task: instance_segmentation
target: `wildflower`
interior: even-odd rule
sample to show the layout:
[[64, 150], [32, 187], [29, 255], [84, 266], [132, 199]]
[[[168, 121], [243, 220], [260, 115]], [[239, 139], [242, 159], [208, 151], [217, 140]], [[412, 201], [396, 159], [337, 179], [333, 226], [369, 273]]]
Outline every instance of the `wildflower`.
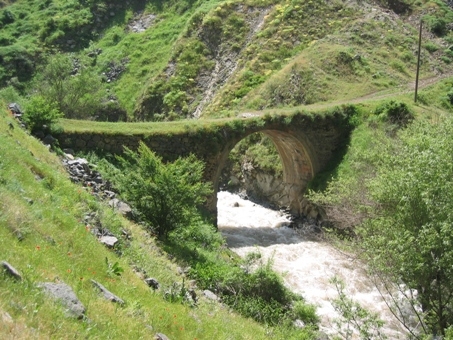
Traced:
[[71, 256], [71, 252], [68, 252], [67, 255], [70, 256]]
[[71, 273], [71, 269], [67, 269], [67, 272], [70, 273]]
[[38, 250], [40, 250], [41, 249], [39, 245], [37, 245], [36, 248]]

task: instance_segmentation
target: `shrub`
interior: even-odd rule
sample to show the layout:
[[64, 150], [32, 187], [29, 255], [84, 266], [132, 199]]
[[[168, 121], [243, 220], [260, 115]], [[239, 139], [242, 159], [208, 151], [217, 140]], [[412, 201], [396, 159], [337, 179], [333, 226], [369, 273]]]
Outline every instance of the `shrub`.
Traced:
[[7, 9], [6, 9], [2, 11], [0, 15], [0, 28], [7, 25], [12, 23], [15, 21], [15, 17], [13, 13]]
[[430, 31], [438, 36], [443, 36], [446, 32], [447, 27], [447, 23], [445, 19], [430, 15], [427, 15], [423, 17], [423, 21], [426, 22], [427, 25]]
[[124, 157], [119, 157], [119, 169], [110, 167], [113, 181], [127, 201], [133, 205], [139, 219], [151, 225], [151, 229], [161, 239], [166, 239], [171, 232], [187, 226], [198, 216], [197, 208], [204, 202], [207, 196], [211, 191], [209, 184], [202, 182], [204, 164], [192, 155], [186, 158], [180, 158], [171, 163], [164, 164], [160, 158], [144, 144], [140, 143], [137, 153], [127, 148]]
[[424, 47], [428, 52], [432, 53], [436, 52], [439, 48], [437, 45], [431, 42], [426, 42], [428, 43], [424, 44]]
[[308, 304], [303, 301], [298, 301], [294, 303], [292, 310], [295, 319], [298, 319], [303, 320], [310, 323], [316, 324], [319, 322], [319, 318], [317, 314], [316, 313], [316, 307], [312, 305]]
[[398, 125], [396, 126], [400, 127], [406, 127], [414, 118], [414, 114], [412, 110], [408, 106], [408, 105], [402, 102], [397, 102], [393, 100], [380, 106], [375, 110], [375, 113], [385, 120], [392, 124]]
[[102, 106], [102, 96], [100, 90], [100, 78], [90, 74], [86, 68], [81, 65], [79, 61], [75, 63], [79, 66], [74, 66], [74, 61], [67, 56], [63, 55], [55, 55], [50, 58], [47, 66], [43, 72], [43, 79], [39, 82], [38, 91], [47, 101], [56, 103], [60, 111], [68, 118], [92, 118]]
[[33, 133], [46, 127], [50, 129], [51, 127], [62, 115], [57, 106], [55, 102], [50, 102], [42, 96], [37, 95], [32, 97], [25, 107], [25, 112], [23, 118], [31, 132]]
[[447, 97], [450, 104], [453, 105], [453, 88], [452, 89], [451, 88], [447, 94]]
[[[453, 241], [453, 216], [449, 213], [453, 208], [453, 169], [451, 165], [451, 156], [453, 152], [453, 121], [449, 117], [436, 125], [424, 120], [412, 125], [400, 133], [399, 147], [393, 152], [382, 150], [376, 177], [369, 185], [372, 198], [376, 203], [374, 211], [375, 217], [368, 220], [360, 230], [361, 241], [371, 269], [381, 278], [385, 278], [403, 293], [408, 289], [416, 289], [418, 293], [417, 299], [413, 303], [413, 311], [421, 321], [421, 328], [416, 330], [428, 334], [445, 335], [445, 329], [453, 325], [453, 313], [451, 296], [453, 296], [453, 251], [451, 245]], [[403, 281], [407, 288], [400, 289]], [[389, 288], [389, 292], [394, 294], [393, 289]]]

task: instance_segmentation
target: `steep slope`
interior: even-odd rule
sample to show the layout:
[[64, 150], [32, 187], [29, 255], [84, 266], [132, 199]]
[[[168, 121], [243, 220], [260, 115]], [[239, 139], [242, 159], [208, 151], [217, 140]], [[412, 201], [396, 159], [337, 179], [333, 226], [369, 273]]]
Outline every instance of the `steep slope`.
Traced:
[[52, 65], [52, 55], [63, 52], [71, 63], [65, 81], [83, 74], [90, 89], [81, 95], [84, 100], [92, 100], [93, 107], [89, 112], [76, 102], [72, 105], [81, 116], [107, 120], [125, 119], [154, 120], [225, 116], [238, 111], [301, 105], [352, 98], [383, 90], [396, 91], [414, 79], [417, 56], [419, 19], [424, 21], [422, 52], [422, 78], [450, 72], [453, 64], [451, 21], [453, 17], [451, 2], [439, 0], [309, 1], [304, 0], [228, 1], [128, 1], [45, 2], [17, 0], [0, 9], [0, 24], [2, 31], [0, 42], [0, 86], [0, 96], [11, 100], [35, 90], [46, 94], [52, 86], [44, 65]]
[[[199, 300], [197, 308], [182, 303], [176, 298], [173, 303], [163, 298], [168, 294], [178, 294], [184, 285], [184, 278], [177, 272], [177, 264], [169, 259], [152, 237], [139, 226], [133, 224], [114, 212], [105, 203], [97, 201], [87, 190], [71, 182], [61, 164], [61, 160], [37, 140], [24, 132], [9, 114], [2, 110], [0, 116], [0, 235], [2, 246], [0, 260], [0, 339], [32, 338], [66, 338], [154, 339], [155, 333], [162, 333], [172, 339], [269, 339], [269, 328], [236, 315], [226, 308], [205, 298], [198, 292]], [[43, 284], [68, 284], [86, 309], [85, 314], [81, 320], [66, 316], [65, 306], [48, 297], [39, 286]], [[104, 247], [90, 231], [100, 227], [117, 236], [119, 241], [114, 248]], [[93, 285], [92, 279], [101, 284], [125, 302], [120, 305], [104, 298]], [[160, 288], [155, 292], [142, 279], [151, 276], [160, 283]], [[6, 261], [19, 272], [21, 279], [8, 274], [2, 261]], [[277, 331], [274, 336], [281, 339], [286, 336]]]
[[[452, 37], [447, 24], [452, 17], [451, 9], [441, 1], [418, 4], [402, 1], [393, 1], [385, 4], [387, 8], [372, 2], [307, 1], [293, 2], [280, 3], [260, 9], [256, 4], [245, 9], [243, 5], [231, 3], [221, 4], [203, 17], [199, 15], [192, 17], [181, 48], [176, 51], [168, 68], [171, 72], [164, 73], [144, 93], [137, 110], [140, 119], [157, 119], [181, 116], [189, 117], [220, 116], [232, 110], [256, 110], [349, 99], [385, 89], [397, 89], [414, 79], [417, 59], [418, 25], [420, 18], [425, 22], [421, 63], [421, 77], [426, 77], [451, 72], [451, 54], [448, 47]], [[257, 21], [250, 13], [261, 13]], [[230, 32], [235, 32], [233, 40]], [[262, 13], [266, 14], [261, 22]]]

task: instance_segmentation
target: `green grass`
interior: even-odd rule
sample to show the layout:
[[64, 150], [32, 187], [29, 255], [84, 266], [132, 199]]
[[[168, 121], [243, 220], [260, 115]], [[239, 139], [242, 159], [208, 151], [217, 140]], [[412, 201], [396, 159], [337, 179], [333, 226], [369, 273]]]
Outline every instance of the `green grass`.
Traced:
[[[118, 107], [131, 118], [150, 120], [173, 120], [189, 116], [205, 95], [203, 86], [209, 81], [206, 76], [213, 70], [216, 57], [227, 57], [237, 64], [236, 70], [225, 84], [218, 84], [212, 99], [204, 108], [203, 115], [207, 117], [224, 117], [246, 110], [287, 107], [345, 100], [388, 89], [398, 91], [400, 87], [412, 81], [415, 73], [418, 27], [411, 19], [424, 16], [426, 33], [432, 31], [437, 37], [423, 41], [421, 78], [429, 77], [437, 72], [452, 72], [451, 51], [436, 46], [449, 46], [453, 41], [453, 33], [441, 28], [453, 15], [451, 8], [439, 1], [406, 1], [412, 16], [387, 14], [377, 7], [372, 12], [366, 5], [356, 6], [339, 1], [323, 2], [295, 0], [228, 2], [218, 0], [206, 2], [176, 1], [131, 1], [127, 4], [121, 2], [89, 1], [83, 2], [50, 0], [46, 2], [18, 0], [0, 11], [2, 29], [0, 79], [0, 86], [12, 85], [20, 95], [26, 95], [39, 84], [40, 66], [46, 63], [48, 53], [68, 53], [84, 62], [94, 80], [108, 70], [110, 63], [124, 63], [125, 69], [117, 80], [100, 84], [103, 90], [105, 103], [115, 97], [118, 101]], [[151, 27], [141, 33], [129, 32], [125, 27], [138, 12], [156, 17]], [[252, 34], [250, 23], [252, 13], [263, 12], [263, 26]], [[86, 58], [87, 53], [101, 51], [96, 57]], [[13, 101], [14, 93], [8, 92], [2, 94]], [[389, 3], [382, 1], [384, 8]]]
[[[0, 272], [0, 314], [8, 313], [13, 320], [0, 322], [0, 337], [72, 338], [134, 338], [152, 339], [156, 332], [161, 332], [173, 339], [279, 339], [295, 337], [293, 332], [284, 328], [273, 329], [265, 327], [235, 314], [220, 305], [202, 299], [197, 308], [164, 301], [161, 292], [169, 288], [174, 282], [182, 283], [182, 279], [176, 272], [177, 263], [169, 260], [153, 239], [138, 226], [117, 215], [103, 203], [97, 201], [84, 189], [70, 182], [66, 173], [55, 154], [49, 153], [44, 146], [21, 130], [12, 117], [3, 112], [0, 116], [0, 238], [2, 242], [1, 260], [9, 261], [22, 275], [24, 280], [18, 283]], [[62, 281], [70, 285], [87, 309], [87, 319], [79, 321], [64, 316], [63, 310], [58, 304], [45, 297], [35, 284], [46, 281], [56, 282]], [[133, 236], [131, 241], [120, 238], [120, 246], [114, 252], [101, 245], [89, 231], [83, 220], [84, 214], [96, 211], [101, 222], [118, 236], [124, 228]], [[90, 279], [96, 280], [127, 302], [122, 308], [103, 299], [92, 286]], [[161, 283], [162, 291], [153, 293], [132, 268], [145, 271]], [[120, 276], [112, 276], [104, 259], [113, 264], [117, 262], [125, 270]], [[14, 128], [9, 128], [8, 123], [13, 124]]]

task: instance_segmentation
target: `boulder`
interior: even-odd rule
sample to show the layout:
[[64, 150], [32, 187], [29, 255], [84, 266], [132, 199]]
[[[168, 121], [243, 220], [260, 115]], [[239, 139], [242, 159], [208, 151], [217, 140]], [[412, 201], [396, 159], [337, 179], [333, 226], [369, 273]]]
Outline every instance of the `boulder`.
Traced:
[[42, 139], [42, 143], [46, 145], [52, 145], [57, 141], [52, 135], [48, 134]]
[[210, 300], [217, 301], [219, 301], [220, 300], [218, 296], [209, 290], [204, 290], [203, 293], [204, 296]]
[[46, 294], [59, 301], [64, 306], [65, 310], [67, 316], [74, 317], [78, 319], [82, 319], [85, 315], [86, 309], [77, 297], [71, 287], [64, 283], [59, 283], [46, 282], [42, 283], [38, 283], [38, 287], [42, 288]]
[[126, 203], [114, 198], [109, 201], [109, 205], [119, 212], [123, 215], [127, 217], [131, 217], [132, 213], [132, 210], [130, 206]]
[[99, 241], [105, 245], [110, 248], [113, 248], [118, 241], [118, 238], [117, 238], [113, 236], [103, 236], [99, 238]]

